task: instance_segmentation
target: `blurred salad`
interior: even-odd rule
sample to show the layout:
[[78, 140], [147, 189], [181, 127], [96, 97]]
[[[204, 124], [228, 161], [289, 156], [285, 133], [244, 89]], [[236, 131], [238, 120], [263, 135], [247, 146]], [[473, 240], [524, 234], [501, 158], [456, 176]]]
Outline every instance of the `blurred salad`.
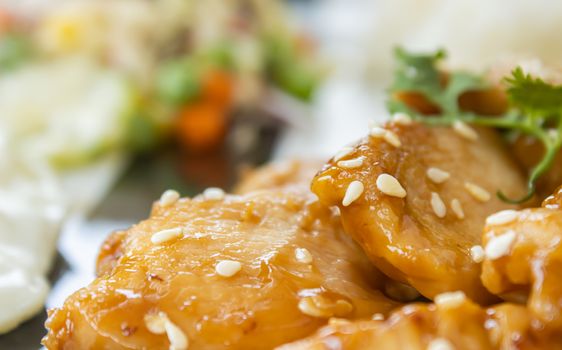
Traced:
[[[176, 139], [182, 147], [194, 152], [208, 151], [221, 144], [228, 130], [233, 112], [239, 109], [259, 110], [272, 90], [282, 92], [304, 102], [310, 101], [323, 73], [314, 62], [312, 41], [292, 31], [282, 5], [274, 0], [196, 1], [167, 0], [156, 2], [139, 0], [107, 1], [79, 1], [62, 1], [36, 15], [19, 18], [5, 9], [1, 12], [0, 67], [0, 83], [7, 89], [19, 88], [20, 97], [14, 90], [10, 93], [8, 106], [14, 114], [5, 118], [36, 121], [35, 133], [45, 132], [49, 146], [49, 157], [58, 165], [67, 166], [84, 162], [114, 147], [142, 152], [171, 139]], [[34, 110], [22, 112], [24, 104], [31, 94], [44, 96]], [[54, 98], [55, 90], [64, 98]], [[25, 92], [28, 85], [34, 90]]]
[[[280, 92], [305, 102], [310, 100], [321, 76], [313, 57], [313, 47], [308, 39], [293, 33], [280, 3], [273, 0], [162, 0], [158, 1], [138, 0], [58, 0], [44, 3], [35, 13], [19, 12], [19, 2], [5, 2], [0, 5], [0, 143], [2, 176], [0, 180], [0, 233], [0, 277], [5, 283], [0, 286], [3, 313], [0, 318], [0, 333], [7, 332], [42, 309], [48, 290], [46, 275], [53, 257], [60, 226], [68, 215], [84, 215], [97, 204], [116, 179], [131, 154], [151, 150], [164, 143], [174, 142], [190, 155], [218, 150], [234, 125], [263, 125], [262, 119], [236, 123], [240, 111], [253, 111], [254, 118], [267, 118], [271, 113], [260, 113], [265, 103]], [[240, 135], [247, 140], [253, 138], [247, 132]]]

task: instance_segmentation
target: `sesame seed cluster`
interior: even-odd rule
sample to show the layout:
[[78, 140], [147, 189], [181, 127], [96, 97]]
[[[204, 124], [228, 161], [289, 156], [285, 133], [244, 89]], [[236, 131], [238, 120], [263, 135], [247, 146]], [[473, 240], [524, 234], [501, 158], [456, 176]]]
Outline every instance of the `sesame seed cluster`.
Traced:
[[[390, 174], [383, 173], [378, 175], [376, 182], [376, 188], [383, 194], [391, 197], [404, 198], [408, 195], [406, 190], [397, 178]], [[359, 170], [364, 164], [365, 160], [365, 156], [345, 159], [355, 151], [352, 147], [345, 147], [334, 156], [333, 160], [337, 167], [345, 169], [355, 169]], [[365, 185], [359, 180], [352, 180], [348, 185], [345, 191], [341, 204], [346, 207], [361, 198], [365, 190]], [[369, 132], [370, 137], [381, 139], [392, 146], [398, 148], [402, 146], [400, 139], [396, 133], [379, 126], [373, 126]], [[469, 181], [464, 183], [464, 187], [469, 194], [475, 199], [481, 202], [488, 202], [491, 198], [490, 193], [482, 187]], [[445, 183], [451, 178], [451, 174], [447, 171], [436, 167], [428, 167], [426, 171], [427, 178], [433, 183], [437, 185]], [[435, 215], [440, 218], [444, 218], [447, 214], [447, 206], [438, 192], [430, 192], [430, 205]], [[461, 122], [454, 123], [453, 129], [458, 135], [470, 141], [476, 141], [478, 138], [478, 133], [468, 125]], [[451, 210], [455, 217], [460, 220], [464, 219], [465, 215], [462, 204], [458, 198], [452, 198], [449, 204]], [[412, 117], [404, 113], [396, 113], [392, 118], [392, 122], [397, 125], [408, 126], [413, 123]]]

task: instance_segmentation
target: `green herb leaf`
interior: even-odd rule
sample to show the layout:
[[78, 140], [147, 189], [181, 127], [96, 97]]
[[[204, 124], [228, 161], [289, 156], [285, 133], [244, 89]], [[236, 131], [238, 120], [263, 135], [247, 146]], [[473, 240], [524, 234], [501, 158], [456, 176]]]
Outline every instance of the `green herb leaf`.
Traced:
[[[465, 92], [486, 89], [486, 84], [482, 76], [456, 71], [450, 72], [446, 83], [442, 82], [442, 74], [437, 67], [446, 54], [441, 50], [429, 55], [420, 55], [409, 53], [402, 49], [397, 49], [395, 53], [397, 64], [394, 83], [390, 89], [391, 99], [386, 103], [390, 112], [407, 112], [415, 119], [430, 125], [450, 125], [458, 121], [515, 132], [536, 137], [543, 145], [546, 151], [542, 159], [531, 171], [528, 181], [528, 193], [521, 198], [513, 199], [508, 198], [499, 190], [498, 198], [511, 203], [522, 203], [531, 198], [535, 192], [536, 181], [549, 170], [562, 147], [562, 86], [553, 85], [524, 73], [520, 67], [516, 69], [505, 80], [511, 108], [502, 116], [483, 116], [461, 110], [458, 101], [460, 96]], [[391, 97], [397, 92], [412, 92], [419, 93], [440, 108], [442, 114], [435, 116], [422, 115], [413, 110], [403, 102]]]
[[[395, 72], [395, 80], [390, 90], [391, 93], [404, 91], [420, 93], [428, 100], [438, 106], [444, 115], [454, 114], [459, 112], [458, 99], [464, 92], [484, 89], [486, 85], [481, 77], [476, 75], [464, 72], [451, 72], [447, 78], [447, 83], [445, 83], [445, 77], [439, 70], [438, 65], [446, 56], [444, 51], [440, 50], [433, 54], [415, 54], [409, 53], [399, 47], [395, 51], [395, 56], [397, 60], [397, 68]], [[396, 100], [389, 108], [391, 112], [404, 111], [406, 106], [400, 106], [400, 103], [396, 104]]]
[[523, 72], [522, 68], [518, 67], [512, 72], [512, 76], [505, 79], [505, 81], [509, 86], [507, 92], [510, 100], [513, 106], [530, 115], [544, 117], [546, 118], [562, 114], [562, 86], [555, 86], [547, 83], [539, 78], [535, 78]]
[[395, 49], [395, 57], [397, 61], [397, 68], [395, 72], [395, 80], [390, 91], [414, 91], [424, 93], [429, 99], [433, 95], [439, 94], [442, 88], [440, 81], [440, 73], [437, 68], [438, 63], [445, 58], [445, 51], [439, 51], [433, 54], [413, 54], [408, 52], [401, 48]]

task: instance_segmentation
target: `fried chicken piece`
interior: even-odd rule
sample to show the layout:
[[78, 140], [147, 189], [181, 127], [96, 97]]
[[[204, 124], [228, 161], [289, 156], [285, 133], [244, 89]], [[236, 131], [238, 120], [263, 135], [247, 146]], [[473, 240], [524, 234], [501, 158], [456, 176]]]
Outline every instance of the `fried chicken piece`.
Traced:
[[[233, 191], [234, 194], [246, 194], [254, 191], [263, 190], [288, 190], [303, 193], [309, 192], [310, 182], [323, 163], [319, 161], [294, 159], [289, 160], [273, 162], [245, 172]], [[97, 275], [100, 276], [112, 270], [118, 259], [122, 254], [123, 241], [126, 237], [128, 231], [118, 231], [110, 235], [105, 241], [101, 248], [97, 261]]]
[[[253, 191], [267, 189], [275, 189], [303, 191], [307, 191], [314, 176], [322, 166], [324, 162], [316, 161], [308, 161], [293, 159], [293, 160], [274, 162], [258, 168], [245, 175], [242, 180], [236, 188], [234, 192], [240, 194], [247, 193]], [[402, 302], [409, 302], [417, 299], [421, 296], [415, 289], [408, 285], [395, 281], [389, 279], [385, 279], [383, 289], [385, 294], [394, 300]]]
[[339, 207], [345, 230], [359, 243], [376, 266], [392, 278], [411, 285], [428, 298], [447, 291], [461, 290], [478, 302], [488, 302], [493, 299], [480, 283], [480, 266], [471, 259], [470, 248], [480, 242], [485, 218], [496, 211], [513, 207], [501, 201], [493, 194], [500, 189], [509, 196], [519, 196], [525, 193], [525, 182], [517, 167], [506, 152], [500, 139], [493, 130], [477, 129], [477, 140], [465, 138], [451, 128], [439, 127], [427, 127], [418, 123], [393, 123], [387, 124], [386, 128], [375, 128], [369, 137], [332, 159], [313, 180], [312, 189], [325, 205]]
[[485, 256], [483, 263], [482, 280], [485, 286], [492, 292], [501, 296], [505, 299], [519, 302], [526, 303], [533, 316], [540, 320], [550, 329], [562, 331], [562, 211], [560, 207], [562, 200], [562, 192], [559, 190], [545, 201], [542, 208], [535, 208], [518, 211], [506, 211], [495, 214], [488, 218], [483, 237]]
[[269, 189], [283, 189], [292, 188], [300, 189], [304, 191], [309, 191], [310, 183], [317, 172], [322, 166], [323, 162], [316, 160], [308, 160], [292, 159], [294, 160], [277, 161], [250, 171], [243, 175], [241, 181], [235, 188], [233, 192], [237, 194], [243, 194], [258, 190]]
[[333, 316], [353, 318], [367, 317], [377, 312], [386, 313], [397, 305], [380, 292], [384, 278], [370, 263], [351, 239], [341, 231], [339, 220], [329, 209], [319, 205], [310, 193], [294, 191], [261, 191], [251, 194], [212, 199], [199, 196], [193, 199], [182, 199], [168, 206], [156, 203], [150, 218], [109, 239], [98, 262], [100, 277], [68, 298], [61, 308], [49, 311], [48, 332], [42, 343], [49, 349], [165, 349], [184, 349], [189, 341], [189, 349], [268, 349], [309, 335]]
[[356, 350], [371, 349], [400, 350], [404, 349], [413, 350], [472, 350], [476, 349], [485, 350], [491, 349], [514, 350], [562, 349], [562, 344], [556, 337], [541, 334], [540, 330], [533, 328], [534, 322], [524, 307], [511, 304], [504, 304], [485, 310], [457, 293], [447, 293], [443, 300], [435, 304], [410, 304], [393, 313], [386, 321], [333, 321], [314, 335], [306, 339], [279, 347], [278, 350]]

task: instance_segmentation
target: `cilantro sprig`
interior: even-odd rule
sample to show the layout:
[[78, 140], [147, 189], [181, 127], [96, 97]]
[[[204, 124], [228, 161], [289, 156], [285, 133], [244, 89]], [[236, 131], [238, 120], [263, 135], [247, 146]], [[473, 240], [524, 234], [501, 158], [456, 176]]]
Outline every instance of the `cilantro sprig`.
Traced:
[[[400, 112], [408, 113], [414, 119], [429, 125], [451, 125], [457, 121], [515, 132], [534, 137], [543, 144], [545, 151], [542, 159], [531, 169], [527, 185], [528, 189], [527, 194], [520, 198], [509, 198], [499, 190], [497, 194], [500, 199], [510, 203], [523, 203], [535, 194], [537, 180], [551, 168], [557, 154], [562, 147], [562, 86], [553, 85], [524, 73], [518, 66], [504, 81], [507, 85], [507, 94], [510, 104], [508, 111], [500, 116], [492, 116], [480, 115], [460, 109], [459, 97], [466, 92], [486, 89], [487, 85], [483, 77], [462, 71], [453, 71], [448, 73], [445, 84], [443, 72], [439, 70], [439, 65], [446, 56], [443, 50], [427, 55], [413, 54], [399, 48], [395, 52], [398, 65], [395, 74], [395, 80], [390, 89], [391, 98], [388, 102], [388, 108], [391, 113]], [[414, 110], [401, 100], [391, 97], [400, 92], [411, 92], [419, 94], [440, 109], [439, 115], [423, 115]]]

